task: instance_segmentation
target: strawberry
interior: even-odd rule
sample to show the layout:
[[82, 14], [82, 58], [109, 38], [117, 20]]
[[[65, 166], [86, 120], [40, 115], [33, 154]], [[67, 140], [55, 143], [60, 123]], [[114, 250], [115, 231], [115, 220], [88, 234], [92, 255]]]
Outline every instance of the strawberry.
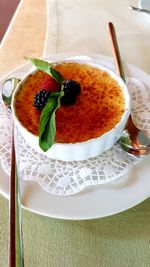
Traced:
[[41, 87], [43, 89], [49, 91], [56, 91], [60, 88], [60, 84], [56, 82], [53, 78], [50, 77], [46, 79], [43, 83]]

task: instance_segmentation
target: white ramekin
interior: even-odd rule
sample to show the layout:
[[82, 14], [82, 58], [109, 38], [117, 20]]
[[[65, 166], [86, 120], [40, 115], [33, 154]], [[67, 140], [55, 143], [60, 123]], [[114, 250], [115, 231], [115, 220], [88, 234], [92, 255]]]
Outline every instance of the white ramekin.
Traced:
[[[122, 116], [120, 121], [116, 124], [114, 128], [97, 138], [94, 138], [84, 142], [70, 143], [55, 143], [48, 151], [44, 152], [39, 146], [39, 142], [38, 137], [27, 130], [21, 123], [18, 119], [14, 108], [15, 98], [17, 92], [28, 77], [28, 75], [35, 72], [34, 70], [26, 76], [18, 85], [15, 90], [13, 94], [12, 101], [12, 105], [11, 105], [14, 121], [22, 135], [28, 144], [34, 149], [38, 152], [43, 154], [50, 158], [64, 161], [85, 160], [90, 158], [95, 157], [101, 154], [105, 151], [111, 148], [114, 144], [120, 137], [124, 129], [128, 119], [131, 109], [131, 103], [129, 93], [126, 85], [120, 77], [115, 73], [109, 69], [97, 63], [89, 61], [81, 60], [70, 60], [70, 62], [77, 62], [83, 64], [87, 64], [98, 68], [108, 73], [112, 78], [118, 82], [120, 88], [122, 88], [125, 101], [125, 110]], [[66, 62], [65, 60], [58, 62], [52, 64], [54, 64]]]

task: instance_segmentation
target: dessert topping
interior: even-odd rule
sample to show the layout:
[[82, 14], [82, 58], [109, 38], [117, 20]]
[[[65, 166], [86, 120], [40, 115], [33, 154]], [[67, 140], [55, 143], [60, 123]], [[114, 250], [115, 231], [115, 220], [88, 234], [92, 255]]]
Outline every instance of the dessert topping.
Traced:
[[[38, 59], [34, 58], [30, 58], [31, 62], [40, 70], [52, 76], [42, 84], [42, 90], [35, 95], [34, 100], [34, 105], [38, 110], [42, 110], [40, 118], [39, 129], [39, 145], [43, 151], [47, 151], [54, 144], [55, 138], [56, 129], [55, 114], [56, 110], [60, 107], [62, 103], [66, 105], [70, 105], [74, 104], [76, 100], [76, 96], [80, 93], [80, 85], [75, 81], [69, 80], [65, 81], [61, 73], [54, 69], [52, 65], [48, 62]], [[57, 90], [59, 86], [59, 92]]]
[[39, 111], [43, 109], [46, 104], [47, 101], [50, 95], [50, 92], [44, 89], [40, 90], [34, 97], [34, 101], [33, 106]]
[[80, 84], [77, 82], [73, 80], [67, 80], [63, 82], [64, 86], [64, 93], [70, 92], [71, 93], [75, 95], [79, 95], [80, 91], [81, 91]]
[[55, 91], [59, 89], [60, 89], [60, 84], [57, 82], [51, 77], [50, 77], [46, 79], [43, 83], [41, 87], [43, 89], [49, 91]]
[[76, 101], [76, 96], [79, 95], [80, 91], [81, 91], [80, 84], [73, 80], [67, 80], [63, 82], [64, 88], [63, 87], [64, 92], [64, 95], [61, 100], [61, 102], [65, 105], [71, 105], [75, 103]]

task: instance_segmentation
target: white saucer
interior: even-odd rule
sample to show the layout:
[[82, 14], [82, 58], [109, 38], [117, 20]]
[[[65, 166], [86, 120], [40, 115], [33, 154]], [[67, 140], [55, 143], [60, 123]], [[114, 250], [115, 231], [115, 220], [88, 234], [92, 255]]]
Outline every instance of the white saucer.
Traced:
[[139, 7], [145, 9], [150, 10], [150, 0], [139, 0]]
[[[140, 203], [150, 196], [150, 180], [149, 176], [150, 170], [150, 156], [146, 158], [139, 164], [131, 168], [127, 175], [123, 176], [115, 181], [107, 184], [93, 187], [87, 187], [86, 190], [72, 196], [65, 197], [55, 196], [50, 194], [45, 191], [35, 182], [23, 181], [22, 186], [22, 206], [27, 209], [35, 213], [50, 217], [65, 219], [77, 220], [98, 218], [112, 215], [126, 210]], [[150, 89], [150, 76], [138, 68], [132, 65], [125, 65], [125, 67], [132, 76], [140, 80]], [[9, 178], [0, 165], [0, 193], [8, 198], [9, 196]], [[112, 61], [112, 59], [103, 55], [89, 54], [89, 56], [97, 57], [97, 59], [101, 59], [109, 61]], [[21, 66], [17, 70], [23, 71], [26, 66]], [[8, 74], [4, 77], [7, 78]], [[14, 73], [13, 69], [12, 73]]]

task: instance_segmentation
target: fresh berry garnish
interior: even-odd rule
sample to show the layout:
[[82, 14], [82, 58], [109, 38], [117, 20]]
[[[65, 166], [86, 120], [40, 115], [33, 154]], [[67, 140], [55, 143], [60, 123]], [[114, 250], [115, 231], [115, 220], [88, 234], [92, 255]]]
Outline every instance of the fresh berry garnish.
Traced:
[[43, 89], [37, 93], [34, 97], [34, 101], [33, 106], [39, 111], [43, 109], [50, 95], [50, 92], [44, 89]]
[[50, 77], [46, 79], [43, 83], [41, 87], [41, 89], [43, 89], [49, 91], [55, 91], [59, 89], [60, 89], [60, 84], [56, 82], [53, 78]]
[[80, 84], [73, 80], [66, 80], [66, 82], [65, 80], [63, 84], [64, 86], [64, 95], [61, 99], [62, 103], [65, 105], [73, 105], [76, 101], [76, 96], [79, 95], [80, 91], [81, 91]]
[[64, 86], [64, 92], [70, 92], [75, 95], [79, 95], [81, 90], [80, 84], [77, 82], [73, 80], [67, 80], [63, 82]]
[[75, 104], [76, 100], [76, 97], [73, 93], [72, 95], [69, 91], [69, 93], [66, 93], [61, 99], [61, 103], [65, 105], [71, 105]]

